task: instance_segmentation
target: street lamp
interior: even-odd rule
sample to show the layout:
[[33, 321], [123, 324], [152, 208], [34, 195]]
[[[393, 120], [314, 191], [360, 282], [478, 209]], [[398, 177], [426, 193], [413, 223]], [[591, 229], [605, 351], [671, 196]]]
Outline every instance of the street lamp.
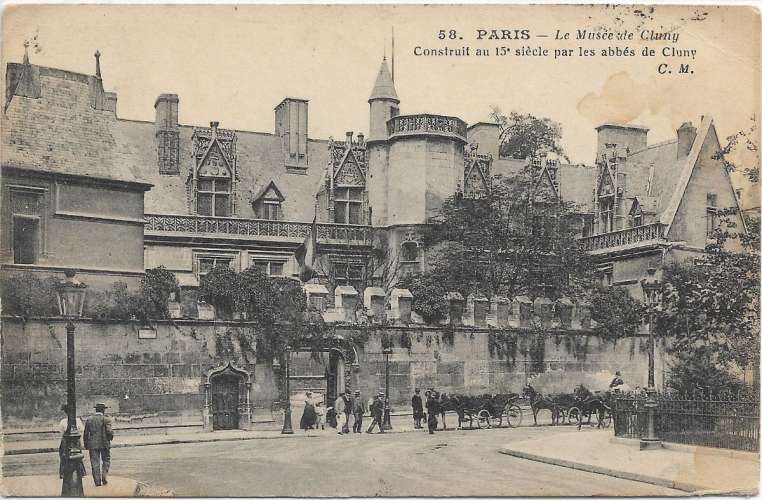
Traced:
[[288, 346], [285, 351], [284, 364], [285, 365], [283, 369], [285, 374], [285, 397], [284, 418], [283, 427], [281, 433], [284, 434], [293, 434], [291, 413], [290, 394], [290, 349]]
[[648, 352], [649, 356], [648, 375], [648, 385], [646, 389], [647, 399], [645, 405], [647, 412], [647, 432], [646, 436], [641, 438], [640, 445], [640, 449], [646, 449], [650, 448], [661, 447], [661, 443], [655, 432], [655, 411], [657, 406], [656, 397], [654, 370], [655, 346], [653, 328], [653, 310], [659, 300], [659, 294], [661, 287], [661, 282], [655, 277], [656, 269], [650, 266], [647, 270], [647, 277], [641, 280], [641, 285], [646, 302], [648, 313]]
[[59, 283], [56, 289], [57, 299], [60, 315], [68, 319], [66, 327], [67, 339], [67, 428], [64, 434], [65, 448], [62, 489], [60, 494], [65, 497], [80, 497], [84, 496], [81, 472], [83, 468], [83, 454], [80, 444], [80, 435], [76, 422], [75, 363], [74, 335], [75, 331], [75, 326], [71, 319], [81, 317], [83, 309], [85, 294], [87, 286], [75, 278], [76, 270], [69, 270], [65, 271], [66, 280]]
[[385, 387], [384, 410], [383, 422], [382, 427], [385, 431], [392, 429], [390, 418], [389, 397], [390, 397], [389, 376], [389, 357], [392, 353], [391, 347], [385, 347], [382, 352], [385, 356]]

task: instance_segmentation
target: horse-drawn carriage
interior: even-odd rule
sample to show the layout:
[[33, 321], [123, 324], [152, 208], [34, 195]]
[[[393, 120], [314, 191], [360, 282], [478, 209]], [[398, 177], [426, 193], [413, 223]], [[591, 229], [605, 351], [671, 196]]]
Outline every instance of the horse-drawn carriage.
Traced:
[[[478, 428], [502, 427], [504, 423], [511, 428], [520, 426], [522, 419], [522, 411], [516, 402], [521, 396], [516, 393], [509, 394], [486, 394], [479, 396], [443, 395], [441, 407], [442, 417], [448, 411], [455, 411], [458, 415], [458, 428], [462, 428], [465, 423], [472, 429], [475, 423]], [[446, 424], [443, 417], [443, 425], [446, 430]]]
[[523, 396], [530, 401], [534, 422], [537, 426], [537, 415], [542, 410], [550, 411], [552, 425], [567, 424], [577, 425], [579, 429], [587, 416], [587, 424], [591, 423], [592, 416], [596, 415], [598, 427], [609, 427], [613, 419], [613, 411], [609, 403], [611, 396], [609, 392], [598, 391], [593, 393], [581, 385], [576, 388], [573, 394], [561, 394], [545, 396], [535, 390], [530, 384], [523, 389]]

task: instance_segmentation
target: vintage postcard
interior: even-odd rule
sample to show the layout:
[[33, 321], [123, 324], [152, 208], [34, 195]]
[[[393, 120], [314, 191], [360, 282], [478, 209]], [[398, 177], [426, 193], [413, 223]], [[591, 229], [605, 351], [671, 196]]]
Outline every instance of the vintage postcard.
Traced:
[[2, 10], [3, 107], [0, 158], [0, 275], [2, 326], [2, 494], [7, 496], [360, 497], [756, 495], [759, 489], [760, 279], [759, 259], [760, 11], [748, 6], [580, 5], [15, 5]]

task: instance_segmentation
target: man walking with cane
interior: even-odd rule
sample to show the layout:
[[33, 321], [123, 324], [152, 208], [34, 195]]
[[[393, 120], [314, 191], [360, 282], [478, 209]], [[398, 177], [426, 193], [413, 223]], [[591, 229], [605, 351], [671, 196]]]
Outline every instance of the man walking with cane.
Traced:
[[83, 440], [85, 449], [89, 450], [89, 453], [94, 481], [96, 486], [107, 485], [107, 476], [110, 466], [110, 443], [113, 438], [113, 434], [111, 425], [111, 421], [105, 414], [106, 404], [99, 403], [95, 405], [96, 414], [88, 418], [85, 424]]

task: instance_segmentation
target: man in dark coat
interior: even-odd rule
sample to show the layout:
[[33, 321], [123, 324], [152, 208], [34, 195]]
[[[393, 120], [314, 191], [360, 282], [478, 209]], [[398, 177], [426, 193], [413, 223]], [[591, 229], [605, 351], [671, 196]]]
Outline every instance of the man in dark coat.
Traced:
[[352, 411], [354, 417], [353, 430], [354, 433], [362, 433], [362, 424], [363, 416], [366, 410], [365, 405], [362, 399], [360, 390], [356, 390], [354, 396]]
[[420, 389], [416, 388], [415, 393], [412, 397], [411, 403], [413, 411], [414, 425], [415, 429], [421, 429], [422, 427], [421, 423], [424, 414], [423, 409], [423, 404], [422, 399], [420, 395]]
[[335, 406], [336, 412], [345, 414], [342, 427], [339, 431], [340, 434], [345, 434], [349, 433], [349, 418], [353, 411], [353, 404], [351, 396], [351, 392], [348, 388], [336, 401]]
[[99, 403], [95, 405], [96, 414], [88, 418], [85, 424], [85, 427], [83, 440], [85, 449], [89, 450], [90, 459], [94, 481], [96, 486], [107, 485], [107, 476], [110, 466], [110, 443], [113, 438], [113, 434], [111, 420], [105, 414], [106, 404]]
[[438, 422], [436, 416], [440, 413], [439, 396], [436, 391], [432, 391], [430, 396], [427, 400], [426, 404], [426, 408], [428, 415], [428, 429], [430, 434], [434, 434], [434, 432], [437, 428]]
[[384, 406], [382, 399], [383, 393], [380, 393], [374, 397], [373, 403], [371, 405], [370, 410], [373, 420], [366, 433], [371, 433], [377, 424], [379, 428], [381, 433], [385, 433], [382, 422], [383, 418]]

